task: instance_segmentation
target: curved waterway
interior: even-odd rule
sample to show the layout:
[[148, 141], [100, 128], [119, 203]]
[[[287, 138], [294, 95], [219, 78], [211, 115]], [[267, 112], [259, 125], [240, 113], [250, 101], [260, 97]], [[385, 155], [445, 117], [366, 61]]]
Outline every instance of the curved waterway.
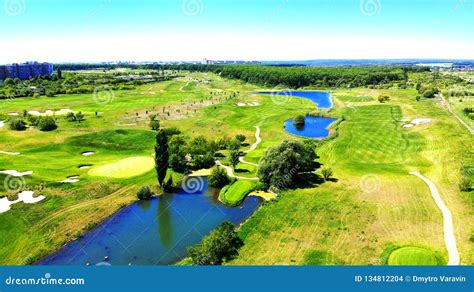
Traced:
[[[336, 119], [324, 117], [305, 116], [305, 125], [297, 128], [293, 123], [293, 119], [290, 119], [284, 122], [284, 128], [287, 133], [306, 138], [326, 138], [329, 134], [329, 130], [327, 129]], [[317, 108], [328, 109], [333, 107], [331, 96], [329, 92], [315, 91], [269, 91], [267, 92], [258, 92], [255, 94], [280, 95], [285, 96], [285, 100], [289, 100], [293, 97], [297, 97], [309, 99], [315, 103]]]
[[187, 255], [186, 248], [199, 242], [222, 222], [229, 221], [235, 224], [241, 223], [257, 209], [261, 202], [260, 197], [248, 196], [240, 206], [234, 208], [223, 205], [218, 201], [218, 190], [208, 186], [207, 178], [203, 177], [199, 179], [202, 191], [190, 194], [181, 189], [172, 194], [168, 194], [146, 201], [139, 201], [121, 210], [89, 232], [39, 262], [39, 265], [159, 265], [173, 264]]
[[309, 99], [315, 103], [317, 108], [327, 109], [333, 107], [331, 96], [329, 92], [317, 91], [300, 91], [294, 90], [296, 91], [268, 91], [256, 92], [256, 94], [275, 95], [279, 95], [284, 96], [281, 100], [289, 100], [293, 97], [297, 97]]

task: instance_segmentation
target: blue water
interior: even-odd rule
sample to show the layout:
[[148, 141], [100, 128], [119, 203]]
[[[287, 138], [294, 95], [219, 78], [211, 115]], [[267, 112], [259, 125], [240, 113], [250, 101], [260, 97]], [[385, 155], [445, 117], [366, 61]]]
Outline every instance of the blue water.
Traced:
[[186, 248], [200, 242], [203, 237], [224, 221], [230, 221], [236, 224], [241, 223], [255, 211], [260, 204], [261, 198], [250, 196], [238, 207], [233, 208], [224, 206], [217, 201], [218, 190], [209, 187], [206, 178], [202, 178], [201, 182], [202, 190], [193, 194], [189, 194], [182, 190], [147, 201], [139, 201], [121, 210], [110, 218], [80, 238], [68, 244], [53, 254], [41, 260], [38, 264], [43, 265], [109, 265], [163, 265], [175, 263], [187, 255]]
[[329, 118], [323, 117], [305, 116], [305, 124], [302, 128], [297, 128], [293, 123], [293, 119], [290, 119], [284, 122], [285, 132], [302, 137], [313, 138], [324, 138], [328, 136], [329, 132], [327, 129], [328, 126], [333, 123], [336, 119]]
[[317, 108], [332, 108], [332, 102], [331, 98], [330, 93], [326, 92], [316, 91], [274, 91], [272, 92], [256, 92], [256, 94], [282, 95], [288, 100], [291, 96], [294, 96], [308, 99], [316, 103]]

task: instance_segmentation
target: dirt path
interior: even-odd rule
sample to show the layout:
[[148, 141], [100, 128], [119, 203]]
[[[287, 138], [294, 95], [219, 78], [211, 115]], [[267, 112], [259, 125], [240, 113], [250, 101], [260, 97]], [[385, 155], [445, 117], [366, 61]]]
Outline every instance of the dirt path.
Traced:
[[[246, 154], [250, 153], [250, 152], [255, 150], [261, 142], [262, 140], [260, 136], [261, 131], [260, 128], [261, 127], [256, 126], [256, 131], [255, 135], [256, 141], [255, 143], [251, 145], [249, 149], [243, 152]], [[258, 164], [246, 161], [242, 155], [240, 158], [239, 156], [239, 161], [242, 163], [252, 165], [258, 167]]]
[[449, 258], [448, 265], [460, 265], [460, 257], [459, 253], [457, 249], [452, 217], [452, 214], [443, 201], [434, 183], [422, 175], [418, 172], [410, 172], [410, 174], [416, 176], [422, 180], [428, 185], [433, 198], [438, 207], [441, 211], [443, 216], [444, 236], [445, 243], [448, 253]]
[[223, 163], [218, 160], [215, 161], [215, 162], [217, 166], [222, 167], [225, 169], [226, 169], [227, 175], [234, 178], [245, 180], [258, 180], [258, 178], [256, 177], [246, 177], [236, 176], [234, 173], [232, 168], [223, 164]]
[[448, 110], [464, 127], [468, 129], [468, 131], [472, 134], [474, 134], [474, 129], [473, 129], [463, 120], [459, 116], [456, 112], [454, 112], [450, 104], [441, 93], [438, 96], [441, 98], [443, 106], [444, 104]]

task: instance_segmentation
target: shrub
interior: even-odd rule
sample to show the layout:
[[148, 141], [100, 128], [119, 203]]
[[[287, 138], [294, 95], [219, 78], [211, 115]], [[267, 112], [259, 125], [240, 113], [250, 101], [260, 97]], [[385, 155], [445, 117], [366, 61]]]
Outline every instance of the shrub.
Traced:
[[143, 186], [137, 193], [137, 198], [140, 200], [146, 200], [150, 199], [153, 195], [153, 194], [149, 186]]
[[84, 114], [80, 111], [74, 116], [76, 116], [76, 120], [79, 122], [81, 122], [85, 120], [85, 118]]
[[54, 119], [54, 118], [47, 116], [45, 117], [41, 117], [39, 120], [38, 124], [38, 128], [42, 131], [52, 131], [58, 128]]
[[152, 121], [151, 119], [149, 125], [152, 130], [156, 131], [160, 129], [160, 124], [159, 120], [157, 120], [153, 119]]
[[212, 170], [211, 174], [208, 179], [209, 183], [210, 186], [218, 188], [221, 188], [231, 183], [231, 179], [227, 174], [225, 170], [225, 169], [218, 167], [214, 167]]
[[46, 96], [49, 97], [54, 97], [55, 96], [55, 92], [51, 90], [47, 90], [45, 93]]
[[296, 116], [293, 120], [293, 124], [297, 127], [301, 127], [305, 125], [305, 117], [303, 115], [300, 115]]
[[76, 121], [77, 119], [76, 120], [76, 116], [73, 112], [69, 112], [65, 115], [67, 116], [65, 117], [67, 121], [72, 122]]
[[18, 131], [22, 131], [26, 129], [26, 125], [24, 121], [20, 119], [11, 119], [9, 123], [9, 129], [11, 130]]
[[459, 184], [459, 189], [464, 192], [467, 192], [471, 190], [471, 182], [467, 176], [463, 175]]
[[229, 222], [223, 222], [207, 236], [203, 238], [202, 242], [195, 246], [188, 248], [188, 252], [194, 264], [199, 265], [220, 265], [224, 262], [234, 258], [238, 255], [238, 251], [244, 244], [242, 240], [235, 231], [234, 226]]
[[333, 170], [331, 168], [327, 167], [324, 167], [321, 169], [323, 177], [325, 181], [329, 180], [329, 179], [332, 175], [333, 174]]
[[377, 98], [380, 103], [388, 102], [390, 99], [390, 97], [385, 95], [381, 95]]
[[242, 143], [246, 140], [246, 136], [242, 134], [238, 134], [235, 136], [236, 140], [240, 141]]

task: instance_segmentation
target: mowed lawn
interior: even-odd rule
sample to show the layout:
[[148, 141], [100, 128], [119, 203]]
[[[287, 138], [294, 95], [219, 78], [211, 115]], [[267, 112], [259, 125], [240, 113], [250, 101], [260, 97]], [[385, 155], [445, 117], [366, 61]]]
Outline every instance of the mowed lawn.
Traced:
[[[234, 264], [380, 264], [383, 251], [389, 246], [422, 246], [446, 258], [442, 234], [441, 215], [423, 182], [407, 173], [418, 170], [436, 183], [453, 215], [462, 263], [473, 263], [474, 251], [469, 239], [474, 229], [469, 194], [458, 191], [460, 161], [472, 165], [472, 139], [458, 123], [433, 100], [415, 101], [416, 92], [412, 90], [377, 90], [357, 89], [333, 91], [336, 108], [330, 113], [345, 119], [339, 126], [337, 137], [322, 144], [317, 151], [322, 163], [333, 168], [337, 182], [329, 182], [315, 187], [284, 192], [274, 201], [265, 204], [239, 229], [245, 244]], [[314, 110], [314, 102], [295, 97], [286, 103], [276, 105], [269, 96], [251, 94], [261, 88], [233, 80], [227, 80], [211, 74], [195, 73], [174, 80], [140, 86], [137, 90], [115, 91], [111, 103], [97, 104], [90, 95], [68, 95], [51, 98], [27, 98], [10, 101], [0, 110], [0, 120], [8, 119], [7, 112], [69, 108], [86, 114], [86, 122], [71, 124], [58, 116], [59, 129], [47, 134], [31, 128], [23, 132], [10, 132], [6, 126], [0, 129], [0, 151], [22, 152], [20, 156], [0, 155], [0, 169], [32, 170], [34, 174], [25, 177], [25, 184], [39, 189], [46, 199], [34, 205], [17, 204], [9, 211], [0, 215], [0, 264], [19, 264], [30, 263], [80, 235], [124, 206], [136, 200], [136, 191], [145, 184], [156, 185], [156, 176], [153, 169], [128, 178], [93, 176], [95, 171], [133, 157], [153, 158], [155, 133], [148, 128], [147, 113], [169, 111], [176, 115], [178, 109], [185, 108], [186, 117], [162, 120], [163, 127], [176, 127], [189, 136], [203, 135], [209, 138], [232, 137], [241, 133], [247, 135], [246, 143], [255, 143], [255, 126], [261, 126], [262, 143], [244, 158], [257, 164], [266, 149], [287, 138], [300, 139], [284, 133], [283, 122], [296, 115]], [[400, 118], [434, 118], [431, 124], [403, 130]], [[256, 171], [254, 167], [238, 164], [242, 176], [254, 176]], [[392, 96], [391, 101], [382, 105], [375, 100], [380, 93]], [[210, 103], [192, 110], [192, 106], [211, 96], [217, 97]], [[60, 180], [78, 175], [79, 183], [61, 184]], [[258, 102], [258, 107], [237, 107], [236, 102]], [[95, 155], [83, 156], [83, 151], [94, 151]], [[80, 165], [91, 165], [90, 169], [79, 169]], [[5, 194], [2, 182], [0, 193]]]
[[[473, 163], [469, 150], [472, 146], [472, 137], [434, 100], [415, 101], [416, 92], [412, 90], [376, 90], [359, 89], [334, 91], [338, 113], [346, 118], [339, 126], [337, 138], [325, 142], [317, 151], [323, 164], [333, 168], [337, 182], [330, 182], [311, 188], [286, 191], [255, 214], [239, 229], [246, 245], [240, 250], [240, 256], [230, 264], [259, 264], [267, 265], [280, 264], [344, 264], [351, 265], [384, 264], [381, 255], [388, 246], [423, 246], [442, 257], [447, 262], [441, 213], [435, 204], [426, 185], [415, 177], [408, 175], [408, 171], [419, 171], [434, 181], [442, 194], [443, 199], [453, 213], [455, 230], [462, 262], [471, 265], [474, 260], [474, 252], [471, 240], [473, 229], [472, 197], [467, 193], [461, 193], [458, 188], [461, 162], [468, 165]], [[401, 119], [432, 118], [432, 124], [403, 129]], [[347, 102], [347, 95], [375, 97], [372, 102], [366, 100]], [[374, 100], [381, 93], [391, 96], [391, 102], [382, 104]], [[338, 94], [345, 96], [342, 100], [337, 99]]]
[[[136, 90], [114, 91], [107, 103], [97, 103], [92, 94], [74, 95], [62, 95], [52, 98], [20, 98], [6, 102], [0, 111], [0, 121], [13, 118], [6, 113], [16, 112], [21, 116], [24, 110], [44, 110], [67, 109], [84, 112], [86, 120], [80, 123], [66, 121], [64, 117], [57, 116], [58, 129], [52, 132], [41, 132], [35, 128], [20, 132], [10, 131], [7, 126], [0, 128], [0, 151], [21, 152], [19, 156], [0, 154], [0, 169], [9, 169], [23, 172], [31, 170], [33, 174], [25, 177], [21, 182], [24, 188], [33, 189], [39, 194], [45, 195], [46, 199], [36, 204], [15, 204], [10, 211], [0, 214], [0, 232], [2, 240], [0, 246], [0, 264], [19, 264], [32, 263], [40, 257], [49, 254], [67, 242], [79, 236], [121, 208], [136, 200], [136, 192], [142, 185], [156, 185], [156, 175], [149, 162], [153, 158], [155, 138], [155, 133], [149, 129], [147, 114], [158, 112], [163, 127], [177, 127], [186, 135], [194, 137], [203, 135], [209, 138], [232, 137], [240, 133], [247, 135], [246, 143], [255, 143], [255, 125], [261, 125], [263, 138], [267, 143], [262, 143], [249, 160], [257, 163], [265, 148], [291, 136], [282, 131], [283, 121], [303, 109], [311, 110], [315, 107], [312, 102], [296, 98], [276, 110], [270, 98], [253, 95], [259, 88], [239, 81], [227, 80], [211, 74], [199, 73], [168, 81], [140, 86]], [[127, 160], [142, 156], [149, 165], [140, 171], [133, 167], [127, 167], [125, 175], [122, 169], [117, 172], [116, 164], [132, 166]], [[259, 107], [237, 107], [236, 102], [259, 102]], [[256, 170], [252, 167], [245, 173], [247, 166], [240, 166], [243, 176], [254, 176]], [[79, 182], [69, 184], [59, 182], [71, 176], [79, 177]], [[3, 183], [0, 183], [0, 195], [8, 195]], [[168, 111], [176, 117], [169, 119], [164, 116]], [[84, 156], [82, 152], [94, 151], [94, 155]], [[6, 180], [6, 175], [0, 175], [0, 181]], [[189, 83], [189, 76], [198, 81]], [[210, 101], [205, 104], [200, 105], [202, 101]], [[91, 168], [79, 168], [86, 165]]]
[[243, 200], [256, 186], [256, 182], [252, 181], [244, 180], [238, 180], [231, 184], [227, 186], [222, 189], [219, 196], [219, 200], [220, 200], [230, 206], [236, 206], [240, 204]]

